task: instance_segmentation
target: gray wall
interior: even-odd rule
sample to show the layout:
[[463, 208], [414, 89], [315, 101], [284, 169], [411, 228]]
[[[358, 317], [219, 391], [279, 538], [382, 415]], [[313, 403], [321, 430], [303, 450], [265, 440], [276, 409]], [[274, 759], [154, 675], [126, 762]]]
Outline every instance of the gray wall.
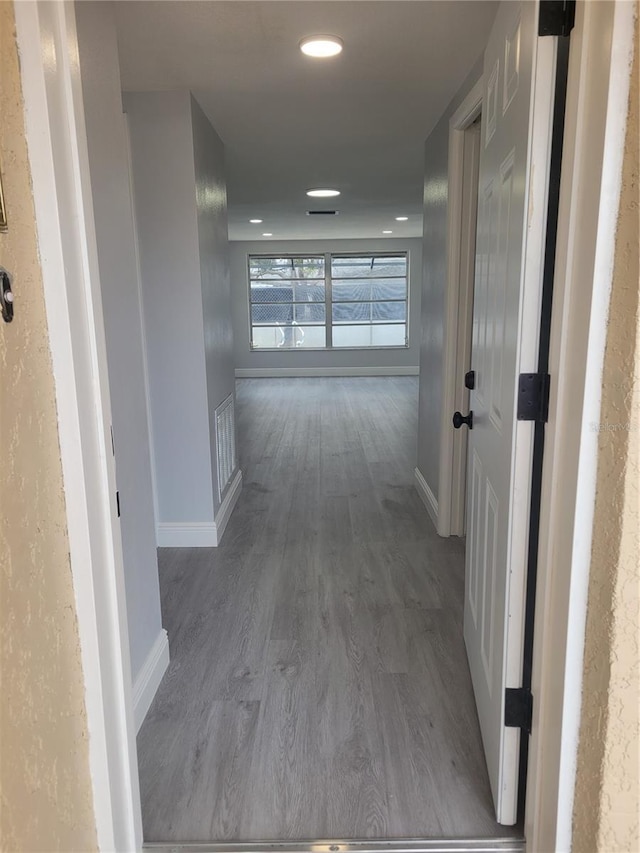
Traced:
[[78, 3], [76, 9], [87, 135], [105, 327], [115, 445], [115, 458], [121, 509], [121, 526], [132, 675], [135, 680], [161, 629], [161, 621], [151, 469], [136, 255], [130, 193], [128, 155], [125, 122], [122, 110], [117, 44], [112, 5], [108, 3]]
[[[230, 318], [231, 308], [228, 228], [227, 223], [227, 202], [224, 165], [224, 146], [196, 101], [192, 97], [193, 152], [195, 168], [195, 194], [197, 213], [199, 253], [202, 295], [207, 386], [211, 442], [213, 447], [216, 433], [215, 408], [234, 391], [233, 334]], [[219, 505], [216, 454], [215, 448], [212, 452], [212, 470], [214, 509], [216, 513]]]
[[422, 337], [420, 355], [418, 450], [418, 467], [434, 494], [438, 499], [439, 483], [440, 415], [442, 400], [443, 337], [447, 264], [448, 167], [449, 120], [477, 81], [481, 78], [483, 69], [481, 56], [425, 143], [424, 215], [423, 234], [423, 266], [421, 312]]
[[158, 515], [158, 523], [213, 521], [213, 500], [199, 240], [190, 93], [183, 92], [127, 93], [124, 98], [130, 129], [133, 178], [145, 324]]
[[223, 144], [194, 98], [187, 92], [126, 93], [125, 102], [129, 123], [148, 363], [159, 524], [211, 522], [219, 506], [215, 440], [215, 408], [234, 391], [233, 344], [230, 299], [229, 250]]
[[[417, 367], [419, 358], [420, 322], [420, 295], [422, 271], [422, 246], [420, 239], [385, 239], [378, 240], [280, 241], [231, 242], [231, 278], [235, 359], [235, 368], [243, 369], [318, 368]], [[407, 251], [409, 255], [409, 348], [403, 349], [356, 350], [273, 352], [250, 350], [250, 337], [248, 303], [248, 281], [247, 258], [248, 254], [273, 253], [330, 252]]]

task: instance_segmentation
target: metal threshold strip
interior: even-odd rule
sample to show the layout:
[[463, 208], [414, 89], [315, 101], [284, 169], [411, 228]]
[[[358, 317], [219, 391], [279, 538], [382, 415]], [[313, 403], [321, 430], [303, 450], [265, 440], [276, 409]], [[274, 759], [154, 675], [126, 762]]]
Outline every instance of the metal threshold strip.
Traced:
[[143, 849], [163, 853], [525, 853], [525, 840], [521, 838], [447, 839], [414, 839], [312, 840], [294, 841], [288, 840], [233, 842], [191, 843], [164, 843], [152, 842], [143, 844]]

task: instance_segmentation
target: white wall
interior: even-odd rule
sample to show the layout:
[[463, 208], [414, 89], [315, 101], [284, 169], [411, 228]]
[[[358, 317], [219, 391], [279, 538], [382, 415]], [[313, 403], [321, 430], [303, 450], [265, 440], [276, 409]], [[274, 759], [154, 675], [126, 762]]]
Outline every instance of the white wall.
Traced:
[[84, 103], [104, 317], [115, 445], [117, 484], [120, 496], [121, 524], [132, 676], [135, 683], [145, 662], [162, 633], [147, 413], [140, 308], [138, 297], [137, 267], [128, 172], [128, 153], [122, 104], [116, 36], [112, 5], [108, 3], [78, 3], [76, 12]]
[[214, 512], [201, 274], [190, 92], [127, 93], [124, 97], [130, 131], [133, 179], [144, 311], [158, 515], [158, 524], [184, 522], [212, 522]]
[[[234, 391], [233, 336], [231, 319], [228, 228], [223, 144], [194, 98], [186, 91], [172, 92], [127, 93], [124, 97], [129, 123], [146, 338], [160, 545], [217, 545], [230, 510], [222, 512], [223, 521], [216, 517], [220, 504], [218, 492], [215, 437], [215, 409]], [[240, 480], [232, 493], [237, 497]]]
[[423, 266], [421, 312], [422, 341], [420, 351], [418, 450], [418, 468], [437, 500], [439, 487], [440, 415], [442, 403], [443, 334], [445, 304], [444, 300], [447, 275], [448, 162], [449, 120], [483, 73], [481, 56], [425, 143], [425, 159], [423, 241]]
[[[382, 368], [389, 371], [396, 369], [400, 372], [416, 372], [419, 360], [421, 282], [422, 272], [422, 247], [420, 239], [385, 239], [375, 240], [318, 240], [231, 242], [231, 279], [235, 360], [235, 366], [240, 375], [248, 375], [252, 372], [276, 371], [314, 368], [341, 369], [363, 369]], [[409, 256], [409, 347], [400, 349], [307, 351], [301, 350], [286, 352], [251, 351], [248, 300], [248, 277], [247, 258], [249, 254], [351, 252], [367, 252], [407, 251]]]
[[191, 103], [195, 173], [195, 195], [197, 211], [199, 251], [202, 297], [207, 385], [211, 446], [214, 513], [218, 512], [219, 504], [215, 441], [216, 430], [215, 409], [234, 391], [233, 332], [230, 321], [231, 308], [227, 203], [224, 166], [224, 146], [196, 101], [192, 98]]

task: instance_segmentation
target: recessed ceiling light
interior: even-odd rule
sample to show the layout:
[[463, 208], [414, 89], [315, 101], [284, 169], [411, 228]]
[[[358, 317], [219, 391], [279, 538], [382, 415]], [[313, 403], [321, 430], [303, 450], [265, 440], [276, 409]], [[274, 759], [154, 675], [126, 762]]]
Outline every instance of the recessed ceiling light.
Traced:
[[322, 198], [335, 197], [340, 195], [340, 191], [334, 189], [326, 188], [316, 188], [316, 189], [307, 190], [306, 194], [311, 197], [318, 197]]
[[340, 53], [343, 48], [343, 41], [337, 37], [329, 35], [315, 35], [303, 39], [300, 44], [300, 49], [305, 55], [317, 58], [325, 58], [332, 57]]
[[397, 221], [401, 222], [408, 221], [408, 217], [406, 216], [399, 216], [395, 217], [396, 220]]
[[259, 224], [263, 222], [263, 220], [261, 219], [251, 219], [248, 221], [252, 224]]
[[273, 236], [272, 232], [264, 232], [262, 235], [262, 236], [267, 237]]
[[383, 230], [382, 233], [385, 234], [391, 234], [394, 233], [390, 230]]

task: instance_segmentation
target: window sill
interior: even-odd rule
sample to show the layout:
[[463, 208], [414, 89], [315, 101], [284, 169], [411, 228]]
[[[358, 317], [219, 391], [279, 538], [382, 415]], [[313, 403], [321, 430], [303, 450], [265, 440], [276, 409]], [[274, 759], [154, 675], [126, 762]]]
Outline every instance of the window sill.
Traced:
[[367, 352], [374, 351], [380, 351], [407, 350], [411, 347], [407, 344], [405, 345], [383, 346], [355, 347], [333, 347], [313, 348], [309, 347], [291, 348], [282, 348], [250, 347], [250, 353], [274, 352], [281, 353], [316, 352], [322, 352], [326, 353], [352, 351], [363, 351]]

